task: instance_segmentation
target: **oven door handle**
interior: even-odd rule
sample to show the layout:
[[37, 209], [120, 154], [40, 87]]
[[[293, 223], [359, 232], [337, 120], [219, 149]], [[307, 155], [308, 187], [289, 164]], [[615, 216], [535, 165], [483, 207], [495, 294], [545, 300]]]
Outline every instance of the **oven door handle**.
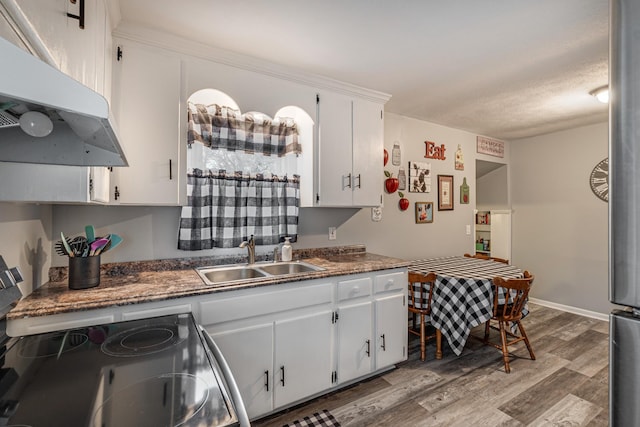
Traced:
[[222, 372], [222, 376], [226, 381], [232, 398], [232, 402], [236, 410], [240, 427], [250, 427], [250, 421], [242, 398], [238, 387], [230, 368], [218, 346], [217, 345], [202, 326], [199, 326], [200, 331], [207, 345], [212, 353]]

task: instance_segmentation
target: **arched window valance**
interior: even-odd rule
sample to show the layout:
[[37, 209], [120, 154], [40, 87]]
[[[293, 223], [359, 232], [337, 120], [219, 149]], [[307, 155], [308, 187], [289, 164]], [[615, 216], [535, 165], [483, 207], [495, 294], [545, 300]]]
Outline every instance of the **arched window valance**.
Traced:
[[301, 153], [301, 147], [298, 141], [298, 128], [293, 119], [285, 118], [270, 119], [262, 114], [250, 113], [241, 114], [238, 110], [228, 107], [215, 104], [208, 105], [188, 103], [188, 145], [198, 142], [212, 149], [225, 149], [231, 151], [243, 151], [249, 153], [257, 153], [269, 156], [272, 155], [283, 156], [289, 153]]

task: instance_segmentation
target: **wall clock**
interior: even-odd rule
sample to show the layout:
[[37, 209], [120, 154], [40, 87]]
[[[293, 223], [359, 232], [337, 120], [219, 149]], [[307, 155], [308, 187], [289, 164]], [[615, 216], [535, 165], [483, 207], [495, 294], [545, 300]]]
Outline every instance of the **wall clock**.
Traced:
[[608, 202], [609, 190], [608, 180], [609, 174], [609, 159], [605, 158], [596, 165], [592, 171], [590, 175], [589, 181], [590, 187], [594, 194], [603, 201]]

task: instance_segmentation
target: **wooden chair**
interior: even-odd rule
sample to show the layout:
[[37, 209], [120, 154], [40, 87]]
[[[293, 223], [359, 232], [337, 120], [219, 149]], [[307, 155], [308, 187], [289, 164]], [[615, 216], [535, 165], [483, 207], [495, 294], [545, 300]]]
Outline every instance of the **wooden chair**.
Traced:
[[[502, 350], [505, 370], [506, 374], [510, 372], [509, 357], [508, 346], [524, 340], [529, 353], [531, 360], [535, 360], [535, 356], [528, 338], [521, 322], [522, 315], [522, 311], [527, 300], [529, 291], [534, 278], [528, 271], [525, 271], [522, 279], [505, 279], [498, 277], [493, 279], [495, 290], [492, 318], [486, 322], [485, 328], [484, 343], [495, 347]], [[494, 343], [489, 341], [489, 334], [491, 328], [499, 330], [501, 340], [500, 344]], [[510, 295], [509, 299], [506, 304], [498, 305], [499, 288], [504, 288], [505, 295]], [[520, 335], [516, 334], [509, 329], [508, 325], [509, 321], [515, 323], [520, 331]], [[491, 325], [491, 321], [498, 322], [498, 327]], [[508, 341], [508, 337], [513, 339]]]
[[496, 257], [492, 257], [484, 254], [478, 253], [476, 253], [473, 255], [466, 253], [463, 255], [466, 257], [481, 259], [486, 260], [491, 260], [499, 262], [506, 264], [509, 264], [509, 260], [502, 258]]
[[[435, 334], [427, 335], [426, 327], [429, 322], [425, 318], [431, 314], [431, 306], [433, 286], [437, 276], [433, 273], [425, 274], [409, 272], [408, 276], [409, 288], [409, 299], [408, 310], [412, 317], [412, 325], [408, 327], [409, 333], [420, 336], [421, 359], [423, 362], [426, 358], [426, 343], [428, 339], [436, 338], [436, 359], [442, 359], [441, 340], [441, 336], [440, 331], [436, 329]], [[419, 317], [419, 326], [416, 325], [416, 317]]]

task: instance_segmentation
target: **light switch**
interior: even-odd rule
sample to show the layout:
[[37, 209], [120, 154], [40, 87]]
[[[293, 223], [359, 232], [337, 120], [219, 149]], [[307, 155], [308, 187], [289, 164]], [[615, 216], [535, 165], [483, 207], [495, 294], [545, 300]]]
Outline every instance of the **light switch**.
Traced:
[[337, 236], [337, 231], [336, 227], [329, 227], [329, 240], [336, 240]]
[[470, 235], [471, 233], [471, 225], [466, 225], [466, 235]]

